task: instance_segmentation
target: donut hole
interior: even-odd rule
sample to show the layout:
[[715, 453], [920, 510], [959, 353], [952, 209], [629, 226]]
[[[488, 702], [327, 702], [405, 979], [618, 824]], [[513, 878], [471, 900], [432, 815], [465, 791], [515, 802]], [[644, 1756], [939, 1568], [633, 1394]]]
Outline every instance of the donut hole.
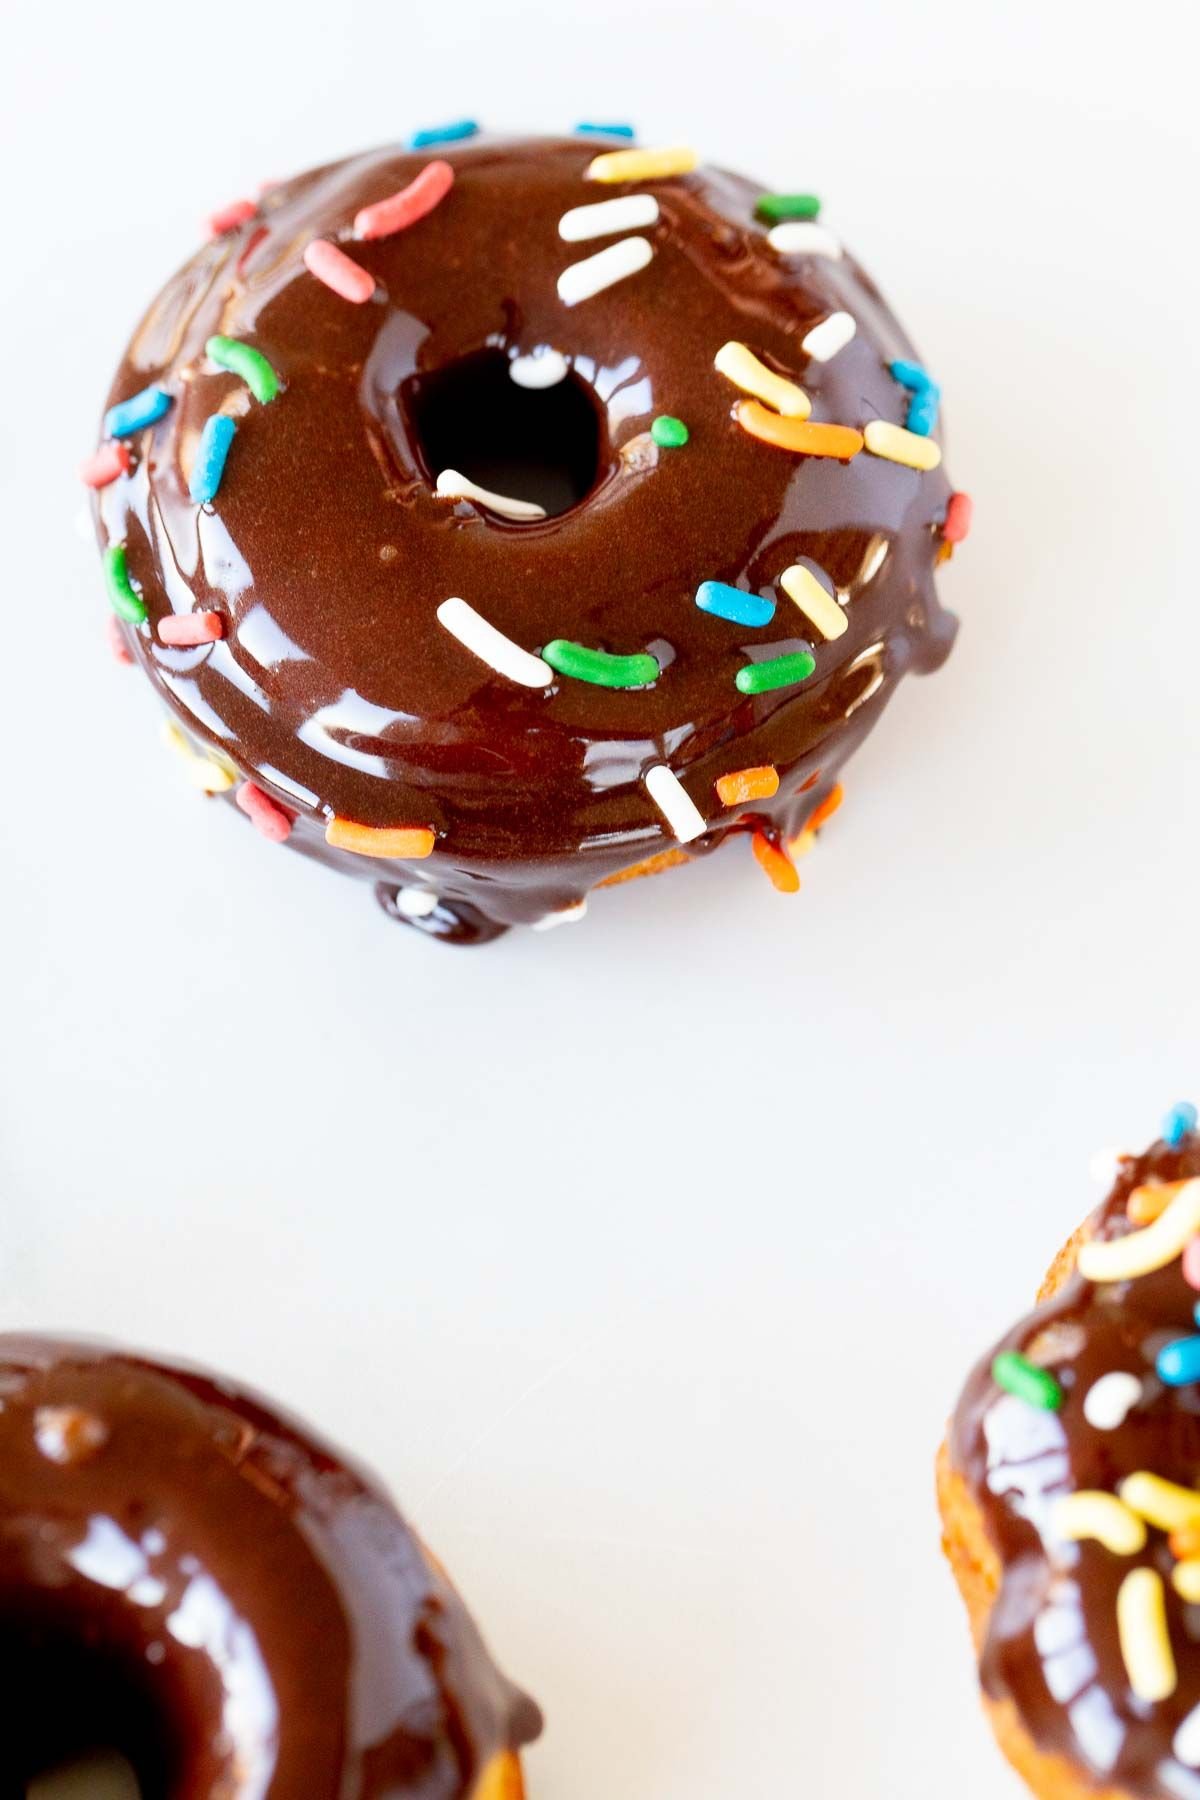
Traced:
[[490, 350], [468, 356], [437, 371], [410, 378], [401, 391], [413, 441], [431, 484], [445, 470], [454, 470], [478, 486], [499, 495], [536, 504], [550, 516], [558, 516], [581, 502], [595, 488], [601, 469], [603, 436], [600, 410], [592, 389], [571, 372], [550, 388], [525, 388], [511, 378], [509, 357], [501, 350]]

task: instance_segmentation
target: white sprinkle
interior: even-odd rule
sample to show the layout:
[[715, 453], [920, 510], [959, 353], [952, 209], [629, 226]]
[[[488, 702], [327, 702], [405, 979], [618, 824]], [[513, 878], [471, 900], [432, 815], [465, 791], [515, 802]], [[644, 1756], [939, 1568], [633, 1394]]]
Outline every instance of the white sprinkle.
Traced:
[[1089, 1161], [1089, 1174], [1096, 1184], [1107, 1189], [1114, 1185], [1121, 1171], [1121, 1162], [1122, 1152], [1112, 1147], [1105, 1147], [1096, 1151]]
[[668, 766], [661, 764], [650, 768], [645, 777], [645, 784], [650, 796], [663, 815], [670, 829], [680, 843], [686, 843], [703, 834], [707, 829], [706, 822], [674, 773]]
[[539, 931], [548, 931], [562, 925], [573, 924], [583, 919], [587, 912], [588, 904], [586, 898], [577, 903], [548, 914], [533, 923], [532, 929]]
[[1173, 1754], [1176, 1760], [1185, 1767], [1200, 1768], [1200, 1705], [1197, 1705], [1185, 1718], [1176, 1731], [1172, 1745]]
[[565, 305], [574, 306], [646, 267], [654, 257], [653, 247], [647, 239], [639, 237], [623, 239], [590, 257], [571, 265], [559, 276], [557, 286], [559, 296]]
[[471, 500], [502, 516], [517, 520], [532, 520], [546, 518], [545, 509], [538, 504], [498, 494], [475, 484], [455, 469], [442, 470], [437, 479], [436, 492], [440, 498]]
[[557, 385], [567, 377], [569, 366], [567, 360], [558, 350], [546, 349], [532, 354], [517, 357], [509, 365], [509, 376], [515, 384], [525, 389], [542, 390]]
[[452, 597], [443, 602], [436, 611], [439, 622], [471, 652], [496, 671], [522, 685], [534, 688], [545, 688], [553, 683], [555, 676], [548, 664], [540, 657], [528, 653], [489, 623], [462, 598]]
[[800, 254], [821, 255], [835, 259], [842, 257], [842, 247], [836, 238], [823, 226], [807, 221], [787, 221], [772, 228], [768, 234], [768, 242], [773, 249], [783, 255]]
[[561, 217], [558, 228], [560, 237], [569, 242], [577, 242], [656, 224], [659, 217], [659, 203], [651, 194], [633, 194], [608, 201], [572, 208]]
[[428, 917], [438, 909], [438, 895], [430, 889], [415, 887], [400, 887], [395, 894], [395, 903], [397, 911], [411, 919], [419, 919]]
[[1143, 1388], [1141, 1380], [1130, 1372], [1114, 1371], [1103, 1376], [1092, 1385], [1084, 1400], [1084, 1414], [1088, 1423], [1101, 1432], [1119, 1429], [1130, 1411], [1142, 1398]]
[[801, 348], [812, 359], [819, 362], [828, 361], [855, 338], [857, 328], [855, 319], [846, 311], [836, 311], [809, 330], [802, 341]]

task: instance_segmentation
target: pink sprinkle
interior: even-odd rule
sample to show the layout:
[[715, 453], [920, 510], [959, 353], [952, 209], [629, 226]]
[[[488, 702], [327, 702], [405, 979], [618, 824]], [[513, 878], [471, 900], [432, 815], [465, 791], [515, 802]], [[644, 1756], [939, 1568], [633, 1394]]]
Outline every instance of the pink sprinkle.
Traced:
[[235, 795], [236, 804], [249, 818], [257, 831], [271, 842], [280, 843], [286, 841], [292, 830], [293, 820], [287, 811], [270, 798], [253, 782], [245, 781], [237, 789]]
[[172, 647], [193, 647], [219, 640], [224, 636], [225, 624], [222, 614], [214, 611], [201, 611], [188, 614], [171, 615], [161, 620], [158, 626], [159, 641]]
[[1200, 1236], [1193, 1236], [1184, 1249], [1182, 1259], [1182, 1271], [1187, 1282], [1192, 1288], [1200, 1290]]
[[257, 203], [253, 200], [245, 198], [234, 201], [210, 215], [207, 224], [210, 236], [215, 238], [236, 229], [254, 217], [258, 211]]
[[115, 614], [110, 613], [106, 620], [106, 633], [111, 652], [116, 662], [121, 665], [130, 666], [134, 664], [134, 658], [128, 646], [120, 622]]
[[954, 544], [964, 541], [967, 537], [971, 527], [973, 511], [973, 503], [969, 495], [964, 492], [956, 492], [951, 495], [942, 529], [942, 536], [945, 541]]
[[121, 441], [106, 443], [80, 465], [79, 476], [85, 484], [95, 489], [106, 486], [122, 475], [128, 474], [132, 466], [131, 452], [127, 442]]
[[432, 211], [449, 192], [455, 180], [454, 168], [445, 160], [436, 160], [429, 163], [408, 186], [383, 200], [361, 209], [355, 216], [354, 231], [360, 239], [374, 239], [390, 235], [407, 228]]
[[315, 239], [306, 246], [303, 259], [310, 273], [340, 297], [357, 305], [372, 299], [376, 285], [374, 277], [328, 240]]

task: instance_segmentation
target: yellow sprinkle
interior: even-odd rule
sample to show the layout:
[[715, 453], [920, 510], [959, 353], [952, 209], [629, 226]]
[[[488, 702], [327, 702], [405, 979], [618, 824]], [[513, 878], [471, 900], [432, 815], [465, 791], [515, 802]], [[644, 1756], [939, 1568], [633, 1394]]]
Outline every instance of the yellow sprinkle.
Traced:
[[1136, 1697], [1148, 1703], [1164, 1702], [1174, 1693], [1177, 1683], [1177, 1671], [1167, 1626], [1164, 1584], [1156, 1571], [1148, 1568], [1131, 1570], [1122, 1583], [1117, 1598], [1117, 1617], [1119, 1638], [1129, 1684]]
[[732, 341], [722, 346], [714, 359], [714, 367], [738, 387], [773, 407], [780, 415], [805, 420], [811, 415], [811, 402], [807, 394], [795, 383], [771, 371], [743, 344]]
[[1190, 1559], [1178, 1563], [1173, 1570], [1171, 1578], [1175, 1592], [1188, 1604], [1200, 1604], [1200, 1560]]
[[842, 636], [848, 628], [848, 616], [834, 597], [830, 595], [808, 568], [798, 564], [788, 568], [779, 577], [780, 585], [816, 630], [828, 641]]
[[696, 168], [699, 158], [694, 150], [683, 146], [659, 149], [635, 149], [611, 152], [597, 156], [586, 170], [586, 178], [606, 183], [619, 183], [661, 179], [687, 173]]
[[1053, 1512], [1053, 1529], [1058, 1536], [1067, 1541], [1095, 1540], [1116, 1555], [1126, 1556], [1138, 1554], [1145, 1547], [1147, 1536], [1145, 1524], [1124, 1502], [1113, 1494], [1097, 1490], [1082, 1490], [1058, 1500]]
[[211, 794], [225, 792], [234, 786], [237, 776], [233, 769], [214, 756], [198, 752], [178, 725], [169, 719], [163, 722], [162, 733], [164, 742], [180, 757], [191, 781], [204, 792]]
[[918, 435], [887, 421], [875, 419], [866, 425], [863, 432], [866, 450], [876, 455], [920, 471], [928, 471], [938, 468], [942, 458], [941, 446], [931, 437]]
[[1077, 1259], [1077, 1271], [1086, 1280], [1099, 1283], [1121, 1281], [1146, 1275], [1166, 1266], [1181, 1254], [1191, 1237], [1200, 1231], [1200, 1178], [1185, 1182], [1156, 1221], [1144, 1228], [1114, 1240], [1088, 1242], [1080, 1249]]
[[1117, 1491], [1121, 1501], [1134, 1512], [1160, 1530], [1172, 1532], [1200, 1521], [1200, 1493], [1144, 1471], [1132, 1473], [1120, 1483]]

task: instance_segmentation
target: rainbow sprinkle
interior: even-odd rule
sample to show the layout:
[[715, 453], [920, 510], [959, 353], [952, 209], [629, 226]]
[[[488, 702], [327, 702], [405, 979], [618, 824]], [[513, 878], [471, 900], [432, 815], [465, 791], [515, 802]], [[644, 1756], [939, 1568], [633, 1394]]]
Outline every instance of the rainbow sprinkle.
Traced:
[[354, 218], [354, 230], [357, 237], [368, 240], [390, 236], [410, 227], [435, 209], [451, 190], [455, 179], [454, 169], [446, 161], [436, 160], [429, 163], [411, 183], [391, 196], [359, 210]]
[[608, 152], [595, 157], [585, 173], [585, 178], [607, 183], [618, 183], [665, 179], [689, 173], [697, 167], [699, 159], [694, 149], [681, 146], [661, 149], [636, 149]]
[[580, 134], [612, 136], [633, 140], [636, 135], [634, 127], [626, 123], [606, 123], [580, 122], [573, 127], [574, 132]]
[[1130, 1687], [1139, 1700], [1152, 1704], [1169, 1699], [1177, 1685], [1177, 1672], [1166, 1619], [1164, 1586], [1160, 1575], [1150, 1567], [1131, 1570], [1122, 1583], [1117, 1598], [1118, 1635]]
[[112, 406], [104, 417], [104, 435], [113, 438], [124, 438], [152, 425], [162, 418], [172, 405], [172, 396], [159, 386], [151, 385], [128, 399]]
[[132, 466], [132, 460], [128, 445], [123, 442], [111, 442], [103, 445], [79, 467], [80, 478], [87, 486], [96, 489], [109, 485], [121, 476], [129, 474]]
[[475, 120], [463, 118], [459, 120], [419, 130], [412, 135], [409, 141], [410, 148], [416, 150], [447, 142], [457, 142], [469, 139], [479, 134], [480, 126]]
[[864, 435], [855, 428], [832, 423], [817, 422], [810, 419], [786, 418], [772, 411], [755, 399], [738, 402], [735, 411], [736, 422], [750, 435], [777, 448], [804, 455], [822, 456], [848, 462], [864, 448]]
[[759, 628], [771, 623], [777, 605], [773, 599], [760, 596], [715, 580], [708, 580], [701, 583], [695, 595], [695, 604], [702, 610], [712, 615], [746, 627]]
[[315, 239], [304, 248], [303, 259], [306, 267], [315, 278], [339, 297], [353, 304], [364, 304], [372, 299], [376, 286], [375, 278], [332, 243], [323, 239]]
[[994, 1382], [1003, 1390], [1033, 1407], [1043, 1410], [1054, 1411], [1061, 1409], [1066, 1397], [1057, 1379], [1047, 1370], [1040, 1368], [1018, 1351], [1003, 1351], [993, 1359], [991, 1372]]
[[654, 255], [654, 246], [645, 238], [636, 236], [622, 239], [593, 255], [567, 267], [558, 277], [557, 290], [563, 304], [570, 307], [590, 298], [648, 266]]
[[940, 387], [922, 366], [912, 361], [897, 359], [889, 365], [891, 375], [912, 394], [906, 420], [907, 429], [916, 435], [928, 436], [936, 425], [940, 401]]
[[839, 310], [830, 314], [807, 332], [801, 343], [801, 350], [814, 361], [827, 362], [855, 338], [857, 329], [855, 320], [847, 311]]
[[689, 427], [681, 420], [670, 415], [660, 415], [652, 422], [650, 434], [654, 444], [661, 448], [680, 448], [688, 443], [690, 435]]
[[1179, 1102], [1167, 1114], [1162, 1127], [1162, 1139], [1169, 1147], [1176, 1148], [1180, 1145], [1185, 1137], [1195, 1130], [1199, 1117], [1196, 1106], [1189, 1102]]
[[812, 571], [802, 564], [795, 564], [785, 570], [779, 578], [780, 585], [811, 625], [828, 641], [842, 637], [849, 627], [849, 618], [837, 599], [827, 591]]
[[611, 689], [630, 689], [648, 687], [656, 681], [661, 671], [657, 660], [649, 653], [617, 655], [593, 649], [561, 639], [556, 639], [545, 645], [541, 654], [550, 667], [563, 676]]
[[334, 816], [327, 825], [325, 835], [327, 843], [332, 847], [355, 854], [388, 859], [423, 860], [432, 854], [436, 840], [435, 832], [427, 827], [408, 827], [390, 828], [372, 827]]
[[1156, 1372], [1165, 1385], [1174, 1387], [1190, 1385], [1200, 1380], [1200, 1336], [1192, 1336], [1187, 1338], [1176, 1340], [1164, 1346], [1158, 1353], [1155, 1363]]
[[874, 419], [865, 426], [863, 436], [865, 447], [871, 454], [909, 467], [920, 472], [928, 472], [940, 466], [942, 454], [940, 446], [932, 439], [913, 432], [882, 419]]
[[191, 648], [213, 643], [225, 636], [225, 620], [220, 613], [209, 609], [180, 615], [171, 614], [162, 619], [158, 626], [159, 641], [166, 646], [177, 648]]
[[651, 768], [643, 778], [651, 798], [662, 814], [669, 828], [680, 843], [692, 841], [707, 830], [706, 822], [674, 772], [664, 763]]
[[131, 583], [127, 565], [127, 551], [125, 545], [115, 545], [106, 550], [103, 559], [103, 569], [109, 600], [115, 614], [128, 624], [137, 625], [144, 623], [147, 617], [146, 608]]
[[238, 808], [244, 812], [258, 833], [270, 842], [279, 843], [285, 842], [293, 829], [293, 820], [287, 811], [273, 800], [254, 782], [246, 780], [237, 787], [234, 798]]
[[264, 354], [256, 348], [242, 340], [215, 334], [206, 341], [206, 355], [217, 366], [237, 375], [245, 384], [254, 398], [262, 404], [268, 404], [279, 394], [281, 385], [278, 375]]
[[754, 207], [755, 216], [761, 220], [773, 224], [794, 220], [811, 221], [818, 217], [821, 207], [821, 201], [816, 195], [805, 193], [771, 193], [760, 195]]
[[242, 198], [232, 202], [211, 214], [206, 222], [208, 233], [211, 238], [216, 238], [235, 230], [255, 217], [258, 211], [257, 201], [247, 198]]
[[722, 804], [728, 807], [746, 803], [758, 799], [770, 799], [778, 793], [780, 782], [778, 771], [774, 765], [764, 765], [731, 772], [717, 779], [715, 787]]
[[750, 844], [755, 858], [768, 877], [776, 891], [784, 893], [794, 893], [800, 890], [800, 879], [790, 856], [784, 847], [762, 830], [755, 830]]
[[749, 696], [758, 695], [802, 682], [812, 676], [816, 666], [814, 657], [807, 650], [783, 655], [745, 666], [736, 673], [735, 682], [740, 693]]
[[201, 434], [189, 483], [190, 499], [199, 506], [211, 503], [219, 490], [226, 461], [236, 433], [236, 422], [225, 414], [214, 414], [207, 419]]
[[715, 369], [737, 387], [764, 402], [783, 417], [807, 420], [812, 410], [810, 398], [796, 383], [770, 369], [744, 344], [730, 340], [719, 349], [714, 359]]

